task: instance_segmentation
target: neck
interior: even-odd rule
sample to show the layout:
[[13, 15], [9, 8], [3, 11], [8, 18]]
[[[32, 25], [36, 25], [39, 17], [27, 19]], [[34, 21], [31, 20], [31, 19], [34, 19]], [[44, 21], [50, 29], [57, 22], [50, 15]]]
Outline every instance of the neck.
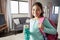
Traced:
[[36, 21], [37, 20], [41, 17], [35, 17]]

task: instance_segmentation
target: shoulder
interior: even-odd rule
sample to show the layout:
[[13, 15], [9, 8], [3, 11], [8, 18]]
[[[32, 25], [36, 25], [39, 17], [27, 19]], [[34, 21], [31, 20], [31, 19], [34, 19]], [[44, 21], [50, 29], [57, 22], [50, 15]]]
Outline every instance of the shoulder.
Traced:
[[48, 18], [45, 18], [43, 22], [43, 25], [48, 26], [50, 26], [50, 22], [49, 22]]
[[49, 22], [48, 18], [45, 17], [44, 19], [44, 23], [47, 22]]

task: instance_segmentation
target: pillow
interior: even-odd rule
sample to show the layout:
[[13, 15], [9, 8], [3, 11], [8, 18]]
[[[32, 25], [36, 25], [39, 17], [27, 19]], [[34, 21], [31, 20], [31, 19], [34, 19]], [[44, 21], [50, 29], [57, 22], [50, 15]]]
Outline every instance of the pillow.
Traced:
[[19, 19], [15, 19], [13, 20], [16, 25], [20, 24], [20, 23]]
[[30, 19], [26, 19], [26, 23], [30, 23]]

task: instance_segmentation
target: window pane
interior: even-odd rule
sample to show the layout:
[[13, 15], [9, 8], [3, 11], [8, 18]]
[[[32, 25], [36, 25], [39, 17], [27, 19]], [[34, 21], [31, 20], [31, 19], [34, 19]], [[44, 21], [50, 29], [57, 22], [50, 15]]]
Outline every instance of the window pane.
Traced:
[[29, 13], [29, 9], [28, 2], [19, 2], [19, 8], [20, 6], [19, 11], [19, 13]]
[[10, 2], [11, 4], [11, 13], [13, 14], [17, 14], [18, 12], [18, 1], [12, 1]]
[[54, 5], [52, 8], [52, 14], [54, 14]]
[[55, 14], [58, 14], [59, 7], [57, 6], [55, 6]]

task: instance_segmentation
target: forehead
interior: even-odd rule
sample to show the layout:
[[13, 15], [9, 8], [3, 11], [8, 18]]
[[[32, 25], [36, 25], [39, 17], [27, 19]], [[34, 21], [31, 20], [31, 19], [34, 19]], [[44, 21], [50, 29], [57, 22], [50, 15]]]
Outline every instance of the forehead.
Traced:
[[33, 8], [39, 8], [37, 9], [41, 8], [37, 5], [35, 5], [31, 8], [35, 9]]

